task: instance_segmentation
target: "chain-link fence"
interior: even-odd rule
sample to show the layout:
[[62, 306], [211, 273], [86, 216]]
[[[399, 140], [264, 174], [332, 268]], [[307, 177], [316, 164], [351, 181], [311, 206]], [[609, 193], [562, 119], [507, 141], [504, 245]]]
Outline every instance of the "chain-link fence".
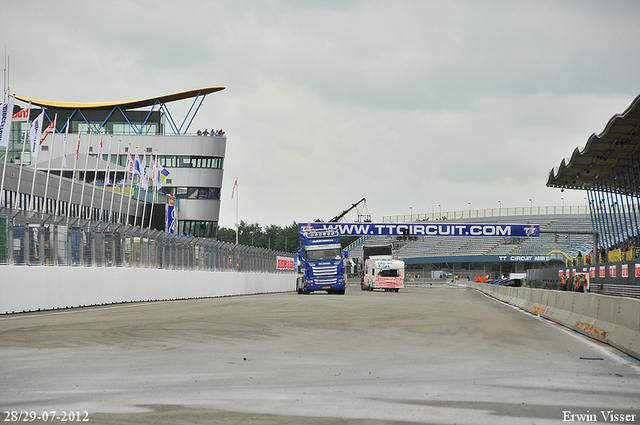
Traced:
[[255, 247], [231, 244], [210, 239], [174, 235], [156, 230], [115, 223], [106, 223], [0, 207], [0, 264], [39, 266], [114, 267], [128, 267], [182, 270], [198, 270], [279, 273], [284, 271], [292, 274], [293, 270], [282, 270], [278, 268], [278, 257], [293, 257], [293, 254]]

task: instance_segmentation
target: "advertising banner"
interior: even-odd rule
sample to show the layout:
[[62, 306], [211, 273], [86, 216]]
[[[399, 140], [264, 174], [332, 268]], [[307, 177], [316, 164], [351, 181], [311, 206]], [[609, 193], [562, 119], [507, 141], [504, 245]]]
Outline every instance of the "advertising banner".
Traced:
[[285, 257], [277, 256], [277, 270], [295, 270], [294, 258], [290, 257]]
[[334, 229], [344, 236], [362, 236], [366, 235], [379, 236], [401, 236], [405, 235], [412, 236], [460, 236], [483, 237], [489, 236], [498, 237], [539, 237], [539, 225], [507, 224], [488, 224], [436, 223], [317, 223], [299, 223], [299, 231], [304, 231]]
[[166, 231], [171, 234], [176, 234], [177, 230], [177, 221], [175, 205], [175, 201], [174, 197], [168, 195], [167, 214], [167, 227]]

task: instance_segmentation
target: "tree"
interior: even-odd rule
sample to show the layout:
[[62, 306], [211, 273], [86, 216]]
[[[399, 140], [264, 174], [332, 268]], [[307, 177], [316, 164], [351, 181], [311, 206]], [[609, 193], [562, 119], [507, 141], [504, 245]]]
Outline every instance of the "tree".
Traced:
[[[280, 251], [290, 252], [295, 253], [298, 248], [298, 225], [295, 221], [290, 225], [284, 228], [272, 224], [263, 229], [257, 222], [252, 224], [241, 221], [238, 227], [238, 240], [239, 244], [265, 248]], [[220, 227], [218, 230], [218, 240], [224, 242], [235, 243], [236, 237], [236, 233], [235, 229]]]

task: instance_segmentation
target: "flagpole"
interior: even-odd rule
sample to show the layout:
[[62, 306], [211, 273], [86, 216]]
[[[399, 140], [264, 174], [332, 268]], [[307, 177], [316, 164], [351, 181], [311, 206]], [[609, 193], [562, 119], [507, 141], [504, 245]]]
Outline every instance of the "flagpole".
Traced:
[[28, 108], [26, 126], [23, 141], [22, 150], [20, 158], [20, 166], [16, 192], [17, 192], [19, 200], [20, 208], [25, 209], [20, 194], [21, 178], [23, 169], [24, 155], [24, 149], [26, 144], [27, 138], [27, 133], [30, 129], [29, 125], [29, 121], [31, 110], [31, 102], [29, 102], [29, 106]]
[[82, 218], [83, 201], [84, 197], [85, 190], [85, 186], [87, 170], [88, 166], [89, 154], [91, 146], [91, 142], [93, 131], [89, 125], [89, 138], [85, 162], [85, 167], [83, 177], [82, 185], [80, 202], [79, 207], [79, 218]]
[[[146, 206], [148, 199], [148, 176], [146, 170], [146, 158], [144, 162], [145, 166], [143, 167], [144, 177], [144, 181], [142, 185], [143, 186], [145, 190], [145, 194], [143, 206], [143, 211], [141, 223], [141, 228], [144, 228], [144, 221], [146, 210]], [[152, 163], [150, 165], [153, 163], [153, 155], [151, 155], [151, 159]]]
[[[108, 221], [110, 222], [112, 218], [113, 201], [115, 196], [115, 185], [117, 174], [117, 168], [119, 160], [119, 155], [121, 144], [121, 139], [119, 139], [117, 152], [116, 153], [116, 171], [114, 172], [112, 193], [110, 203], [109, 214]], [[125, 173], [125, 178], [126, 176], [126, 171]]]
[[129, 143], [129, 147], [127, 153], [127, 165], [125, 171], [125, 176], [122, 187], [120, 204], [119, 209], [118, 217], [118, 221], [121, 221], [121, 211], [124, 198], [124, 186], [126, 185], [128, 170], [129, 172], [129, 156], [131, 153], [131, 143]]
[[54, 126], [51, 143], [51, 147], [49, 151], [49, 160], [47, 170], [47, 175], [45, 185], [44, 200], [45, 206], [45, 208], [48, 202], [47, 199], [51, 165], [51, 161], [53, 153], [53, 149], [54, 145], [56, 129], [57, 125], [57, 114], [56, 112], [54, 119]]
[[[44, 113], [44, 109], [32, 124], [32, 128], [35, 124], [35, 135], [30, 134], [31, 150], [31, 157], [33, 168], [33, 174], [31, 190], [29, 199], [28, 210], [35, 209], [34, 200], [34, 192], [36, 175], [37, 167], [37, 157], [39, 149], [40, 143], [39, 144], [40, 139], [42, 123], [42, 118]], [[31, 128], [30, 131], [31, 134]]]
[[153, 213], [154, 205], [157, 200], [157, 191], [156, 176], [158, 172], [159, 167], [158, 166], [158, 161], [157, 148], [155, 158], [152, 163], [153, 165], [152, 176], [152, 201], [150, 209], [150, 216], [148, 224], [148, 229], [151, 230], [151, 225]]
[[[138, 225], [137, 224], [138, 207], [139, 205], [140, 195], [142, 191], [143, 184], [142, 180], [143, 178], [142, 173], [143, 175], [142, 165], [139, 161], [138, 151], [138, 147], [136, 147], [136, 157], [139, 168], [139, 181], [138, 186], [139, 186], [137, 191], [136, 202], [134, 218], [134, 226]], [[145, 157], [143, 153], [143, 155], [143, 160]]]
[[[100, 208], [100, 219], [101, 221], [104, 214], [103, 213], [104, 201], [106, 189], [106, 186], [109, 182], [109, 178], [111, 158], [111, 148], [112, 140], [113, 136], [110, 136], [110, 142], [109, 151], [106, 163], [105, 176], [103, 180], [103, 188], [101, 201]], [[107, 222], [109, 221], [107, 218]]]
[[238, 245], [239, 233], [239, 228], [238, 211], [238, 207], [239, 189], [237, 183], [238, 178], [236, 176], [236, 184], [235, 188], [238, 193], [236, 195], [236, 245]]
[[60, 177], [57, 194], [56, 201], [55, 215], [58, 215], [59, 211], [59, 207], [60, 197], [62, 182], [64, 168], [66, 165], [66, 142], [68, 133], [69, 123], [69, 117], [66, 124], [65, 134], [63, 138], [63, 144], [61, 161]]
[[[127, 216], [128, 216], [130, 209], [130, 205], [132, 196], [131, 191], [133, 188], [133, 184], [135, 173], [133, 169], [131, 177], [131, 187], [129, 193], [129, 197], [127, 207], [127, 212], [126, 210]], [[136, 146], [136, 156], [137, 154], [137, 150], [138, 148]], [[133, 165], [134, 169], [135, 167], [135, 162]], [[133, 225], [135, 226], [135, 220]], [[127, 218], [127, 222], [129, 221]]]
[[72, 203], [73, 189], [75, 181], [75, 174], [77, 167], [77, 163], [79, 159], [79, 153], [81, 137], [81, 130], [79, 129], [78, 141], [76, 147], [74, 158], [74, 167], [72, 175], [72, 179], [71, 183], [70, 190], [69, 200], [67, 208], [67, 217], [70, 218], [72, 207]]
[[[0, 201], [6, 208], [6, 196], [4, 196], [4, 186], [6, 171], [10, 133], [6, 137], [7, 145], [6, 143], [5, 150], [4, 161], [2, 177], [0, 185], [0, 197], [3, 197]], [[4, 125], [7, 127], [2, 130], [9, 132], [11, 125], [13, 113], [13, 108], [14, 100], [7, 102], [6, 108], [7, 108], [8, 123]]]
[[102, 137], [101, 135], [100, 142], [100, 147], [98, 155], [98, 160], [95, 168], [93, 185], [90, 205], [89, 214], [90, 220], [92, 217], [92, 212], [94, 201], [96, 184], [97, 180], [97, 175], [99, 164], [102, 160], [102, 148], [103, 140], [102, 142]]

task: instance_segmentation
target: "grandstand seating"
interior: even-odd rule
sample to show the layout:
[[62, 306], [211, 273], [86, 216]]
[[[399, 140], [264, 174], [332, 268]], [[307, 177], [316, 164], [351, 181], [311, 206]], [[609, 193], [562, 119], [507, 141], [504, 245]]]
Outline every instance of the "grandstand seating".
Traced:
[[[586, 234], [542, 233], [538, 238], [515, 238], [473, 237], [459, 236], [453, 237], [421, 236], [409, 241], [399, 238], [387, 236], [374, 236], [367, 239], [366, 243], [394, 243], [394, 256], [400, 258], [425, 257], [440, 257], [474, 255], [545, 255], [557, 250], [565, 253], [570, 257], [576, 257], [580, 251], [584, 257], [592, 250], [592, 235]], [[592, 231], [592, 224], [590, 216], [585, 214], [566, 214], [560, 215], [507, 216], [472, 219], [474, 224], [490, 223], [495, 224], [536, 224], [546, 231], [566, 231], [571, 230]], [[350, 251], [350, 257], [362, 257], [362, 243]], [[469, 223], [465, 220], [447, 220], [447, 223]]]

